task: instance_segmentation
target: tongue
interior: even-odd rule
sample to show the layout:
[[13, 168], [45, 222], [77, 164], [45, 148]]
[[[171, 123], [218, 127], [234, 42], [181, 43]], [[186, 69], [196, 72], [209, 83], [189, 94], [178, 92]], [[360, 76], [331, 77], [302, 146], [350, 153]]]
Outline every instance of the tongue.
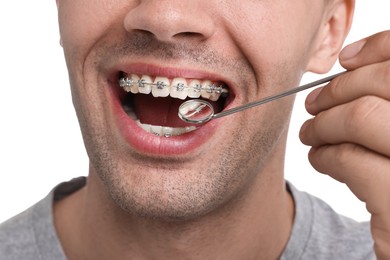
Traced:
[[183, 100], [168, 97], [162, 98], [156, 98], [151, 95], [146, 95], [140, 94], [133, 97], [133, 107], [136, 114], [141, 123], [154, 125], [174, 127], [184, 127], [189, 125], [181, 120], [178, 116], [178, 110], [179, 106], [183, 103]]

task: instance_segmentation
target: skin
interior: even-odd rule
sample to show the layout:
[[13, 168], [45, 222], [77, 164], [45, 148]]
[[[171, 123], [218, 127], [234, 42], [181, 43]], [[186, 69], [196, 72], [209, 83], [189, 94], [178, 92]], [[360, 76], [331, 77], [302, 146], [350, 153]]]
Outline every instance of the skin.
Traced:
[[[283, 175], [283, 163], [286, 137], [293, 99], [291, 98], [220, 119], [213, 127], [222, 128], [195, 148], [174, 156], [165, 151], [162, 143], [158, 154], [141, 151], [125, 141], [115, 121], [107, 78], [108, 73], [114, 64], [121, 62], [151, 64], [160, 68], [183, 68], [221, 76], [234, 87], [236, 97], [231, 105], [236, 106], [280, 91], [297, 84], [305, 71], [326, 72], [334, 63], [350, 26], [353, 9], [353, 1], [277, 1], [246, 1], [245, 5], [236, 1], [166, 1], [80, 0], [70, 1], [57, 1], [62, 44], [69, 72], [73, 101], [79, 120], [90, 162], [90, 170], [86, 187], [55, 204], [55, 224], [65, 252], [69, 259], [176, 259], [278, 259], [287, 242], [293, 221], [294, 207], [290, 194], [286, 190]], [[389, 58], [390, 51], [384, 47], [377, 49], [382, 43], [373, 36], [371, 47], [378, 55], [340, 60], [347, 69], [362, 68], [346, 75], [325, 88], [314, 101], [308, 103], [308, 111], [317, 116], [306, 124], [301, 134], [302, 141], [314, 147], [309, 157], [315, 168], [348, 184], [358, 197], [366, 202], [372, 215], [373, 232], [378, 256], [385, 256], [389, 210], [381, 195], [389, 181], [385, 168], [389, 161], [387, 147], [383, 142], [350, 134], [365, 123], [355, 113], [354, 121], [349, 120], [352, 108], [368, 105], [359, 99], [367, 95], [384, 95], [376, 107], [386, 115], [389, 110], [383, 86], [389, 81], [384, 72], [389, 66], [381, 62]], [[370, 135], [375, 129], [379, 140], [384, 141], [388, 130], [383, 120], [375, 116], [362, 134]], [[383, 182], [374, 181], [366, 183], [363, 168], [358, 162], [368, 167], [363, 161], [375, 164]], [[342, 151], [345, 161], [336, 160], [333, 150]], [[332, 126], [338, 122], [341, 127], [326, 131], [323, 125]], [[371, 84], [359, 84], [360, 96], [356, 95], [354, 82]], [[348, 129], [343, 128], [340, 122], [351, 122]], [[361, 160], [362, 153], [369, 153], [370, 159]], [[343, 91], [331, 92], [338, 86], [343, 86]], [[381, 193], [377, 193], [377, 186], [382, 187]], [[379, 161], [383, 162], [383, 168], [377, 166]]]
[[340, 63], [351, 72], [337, 79], [326, 86], [313, 92], [307, 97], [306, 104], [307, 110], [315, 116], [303, 125], [300, 134], [302, 142], [313, 147], [309, 154], [310, 163], [320, 172], [324, 173], [341, 182], [345, 183], [358, 198], [366, 203], [367, 210], [371, 213], [371, 230], [375, 243], [375, 251], [378, 259], [390, 259], [390, 193], [389, 189], [390, 181], [390, 146], [388, 135], [390, 128], [387, 118], [390, 114], [390, 95], [388, 89], [390, 85], [390, 32], [386, 31], [361, 40], [346, 47], [340, 55]]

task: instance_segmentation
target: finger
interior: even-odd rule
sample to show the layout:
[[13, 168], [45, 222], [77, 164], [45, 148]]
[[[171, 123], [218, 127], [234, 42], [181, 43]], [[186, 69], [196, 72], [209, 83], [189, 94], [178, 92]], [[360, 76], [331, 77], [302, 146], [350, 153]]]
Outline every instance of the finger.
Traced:
[[347, 185], [354, 194], [361, 200], [366, 203], [367, 210], [372, 214], [371, 221], [371, 230], [375, 243], [375, 252], [378, 259], [390, 259], [390, 188], [390, 160], [386, 157], [354, 144], [345, 143], [337, 145], [327, 145], [316, 148], [312, 148], [309, 154], [309, 159], [314, 168]]
[[340, 64], [344, 67], [349, 70], [353, 70], [359, 67], [371, 64], [385, 61], [390, 59], [390, 31], [385, 31], [376, 34], [347, 46], [343, 49], [339, 56]]
[[375, 64], [346, 73], [334, 79], [325, 87], [317, 89], [310, 93], [306, 99], [306, 108], [308, 112], [314, 115], [331, 107], [346, 103], [358, 98], [369, 95], [381, 97], [390, 101], [390, 61], [380, 63]]
[[365, 96], [349, 103], [334, 107], [328, 110], [322, 112], [312, 119], [308, 120], [302, 127], [300, 133], [300, 139], [304, 144], [316, 147], [321, 146], [326, 144], [355, 143], [382, 154], [390, 157], [390, 140], [389, 136], [390, 130], [390, 102], [375, 96]]
[[309, 153], [309, 158], [310, 162], [317, 171], [324, 173], [337, 180], [346, 184], [359, 199], [366, 203], [368, 211], [372, 214], [382, 214], [390, 212], [390, 162], [389, 158], [371, 151], [361, 146], [348, 143], [323, 146], [311, 149]]
[[376, 256], [378, 260], [385, 259], [390, 259], [390, 242], [389, 244], [390, 238], [390, 212], [386, 213], [388, 214], [382, 213], [384, 214], [373, 214], [371, 218], [371, 232], [373, 236], [375, 243], [374, 245], [375, 251]]

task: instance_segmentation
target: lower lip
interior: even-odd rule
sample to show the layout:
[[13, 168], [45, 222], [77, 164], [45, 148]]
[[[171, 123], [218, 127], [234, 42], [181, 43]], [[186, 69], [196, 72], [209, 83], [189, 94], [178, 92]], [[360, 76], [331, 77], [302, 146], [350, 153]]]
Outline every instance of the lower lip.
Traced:
[[118, 97], [119, 96], [117, 92], [120, 91], [118, 86], [110, 86], [110, 94], [113, 106], [113, 112], [115, 120], [121, 135], [128, 144], [140, 153], [161, 156], [174, 156], [186, 154], [194, 151], [198, 149], [215, 135], [219, 120], [214, 120], [203, 125], [196, 130], [179, 136], [165, 137], [159, 137], [147, 132], [137, 125], [137, 123], [128, 116], [124, 110]]

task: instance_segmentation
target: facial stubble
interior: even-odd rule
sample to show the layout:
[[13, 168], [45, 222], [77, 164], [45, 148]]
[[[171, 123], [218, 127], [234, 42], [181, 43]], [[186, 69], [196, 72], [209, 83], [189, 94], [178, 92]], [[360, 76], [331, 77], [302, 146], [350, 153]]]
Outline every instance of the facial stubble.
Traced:
[[[245, 127], [251, 125], [246, 117], [239, 117], [242, 122], [237, 123], [237, 127], [229, 134], [229, 138], [218, 144], [219, 155], [214, 158], [199, 158], [197, 167], [186, 168], [179, 162], [137, 156], [129, 150], [124, 157], [120, 150], [127, 145], [111, 141], [114, 135], [112, 130], [103, 119], [98, 117], [99, 113], [84, 113], [81, 125], [85, 142], [90, 159], [92, 173], [98, 175], [113, 203], [126, 213], [133, 216], [164, 221], [182, 221], [196, 219], [221, 209], [241, 198], [251, 185], [278, 141], [286, 120], [282, 120], [274, 124], [267, 123], [267, 126], [256, 130]], [[220, 68], [227, 71], [239, 71], [243, 75], [243, 83], [248, 86], [252, 86], [250, 82], [245, 82], [245, 70], [248, 75], [253, 74], [245, 60], [226, 60], [204, 46], [190, 48], [186, 45], [168, 45], [149, 38], [144, 35], [139, 35], [130, 39], [125, 39], [122, 44], [102, 46], [93, 57], [100, 61], [108, 61], [117, 59], [127, 54], [146, 56], [156, 54], [164, 60], [173, 60], [179, 57], [185, 58], [194, 63], [201, 63]], [[85, 106], [84, 111], [89, 111]]]

